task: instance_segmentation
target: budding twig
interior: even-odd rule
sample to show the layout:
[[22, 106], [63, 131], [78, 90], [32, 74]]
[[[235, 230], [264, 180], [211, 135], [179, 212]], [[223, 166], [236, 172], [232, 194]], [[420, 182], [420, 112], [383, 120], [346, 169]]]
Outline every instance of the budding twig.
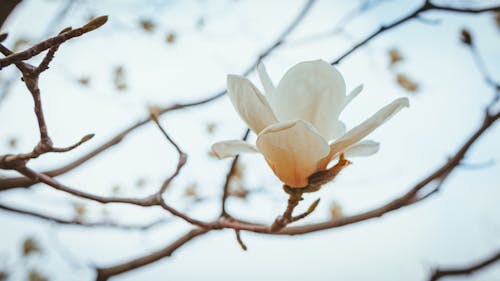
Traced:
[[73, 29], [48, 39], [39, 43], [24, 51], [11, 54], [5, 57], [0, 59], [0, 69], [6, 66], [29, 59], [54, 46], [59, 45], [64, 42], [73, 38], [78, 37], [86, 33], [94, 30], [100, 27], [105, 24], [107, 20], [107, 16], [102, 16], [88, 22], [87, 24], [80, 28]]

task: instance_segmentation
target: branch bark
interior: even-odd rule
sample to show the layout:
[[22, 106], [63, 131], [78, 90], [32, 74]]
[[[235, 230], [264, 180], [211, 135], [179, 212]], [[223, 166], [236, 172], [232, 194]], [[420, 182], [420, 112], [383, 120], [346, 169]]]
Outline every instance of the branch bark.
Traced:
[[469, 275], [487, 267], [491, 265], [500, 260], [500, 251], [493, 255], [486, 258], [486, 259], [482, 260], [470, 265], [461, 267], [446, 268], [440, 269], [439, 268], [435, 269], [429, 279], [429, 281], [436, 281], [442, 278], [447, 277], [454, 276]]

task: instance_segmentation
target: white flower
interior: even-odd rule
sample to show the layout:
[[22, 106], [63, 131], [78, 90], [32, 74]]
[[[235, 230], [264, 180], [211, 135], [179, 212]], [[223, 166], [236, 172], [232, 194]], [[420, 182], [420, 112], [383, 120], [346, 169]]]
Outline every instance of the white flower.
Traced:
[[409, 106], [408, 98], [400, 98], [387, 105], [359, 125], [346, 132], [345, 126], [339, 119], [339, 115], [349, 102], [361, 92], [362, 84], [347, 95], [343, 77], [337, 69], [323, 60], [301, 62], [289, 70], [275, 88], [262, 63], [258, 67], [259, 76], [265, 90], [265, 98], [260, 92], [247, 78], [234, 75], [227, 75], [227, 86], [230, 99], [236, 110], [252, 131], [258, 135], [256, 147], [240, 140], [225, 141], [214, 144], [211, 148], [219, 158], [231, 157], [243, 152], [259, 152], [263, 154], [267, 162], [278, 178], [290, 187], [305, 187], [308, 183], [308, 177], [312, 174], [326, 169], [328, 164], [342, 153], [347, 157], [372, 155], [379, 150], [379, 142], [361, 140], [403, 108]]

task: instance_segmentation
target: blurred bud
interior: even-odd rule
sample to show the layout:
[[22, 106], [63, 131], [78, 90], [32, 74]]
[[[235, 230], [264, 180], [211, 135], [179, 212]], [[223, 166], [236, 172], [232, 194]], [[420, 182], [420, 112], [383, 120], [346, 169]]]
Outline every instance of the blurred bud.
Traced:
[[214, 158], [218, 159], [218, 157], [216, 153], [211, 149], [208, 151], [208, 155], [210, 158]]
[[188, 197], [197, 197], [197, 185], [196, 183], [192, 183], [194, 184], [190, 184], [187, 188], [186, 186], [185, 192], [185, 196]]
[[172, 33], [167, 34], [166, 38], [166, 42], [169, 44], [173, 44], [175, 42], [176, 38], [176, 37], [175, 33], [170, 32]]
[[75, 220], [79, 221], [83, 221], [84, 219], [84, 217], [87, 211], [86, 208], [83, 204], [79, 203], [75, 203], [73, 207], [74, 207], [75, 215]]
[[0, 281], [7, 281], [7, 280], [9, 276], [7, 272], [5, 271], [0, 271]]
[[316, 209], [320, 202], [320, 198], [317, 199], [311, 204], [306, 213], [309, 214], [311, 213]]
[[411, 80], [410, 79], [410, 78], [403, 74], [397, 74], [397, 75], [396, 79], [398, 84], [406, 90], [410, 92], [416, 92], [418, 89], [418, 84], [417, 84]]
[[143, 30], [149, 32], [153, 32], [155, 27], [155, 26], [154, 22], [148, 19], [144, 19], [140, 21], [140, 25]]
[[127, 86], [125, 82], [125, 71], [124, 67], [120, 65], [121, 66], [116, 66], [114, 70], [114, 80], [115, 88], [120, 91], [126, 90]]
[[49, 281], [49, 279], [37, 271], [33, 269], [28, 273], [28, 281]]
[[144, 178], [139, 178], [136, 182], [136, 187], [139, 188], [143, 188], [146, 184], [146, 179]]
[[342, 210], [340, 205], [336, 202], [332, 202], [330, 206], [330, 213], [332, 218], [335, 219], [341, 218], [343, 216], [342, 214]]
[[90, 78], [88, 77], [84, 77], [80, 78], [76, 81], [83, 86], [88, 86], [90, 83]]
[[213, 134], [214, 133], [217, 126], [215, 123], [210, 123], [206, 125], [206, 129], [209, 134]]
[[108, 18], [108, 16], [101, 16], [91, 20], [86, 24], [82, 27], [83, 31], [85, 32], [89, 32], [101, 27], [103, 25], [107, 22]]
[[121, 189], [120, 185], [115, 185], [113, 186], [111, 191], [114, 196], [118, 195], [120, 193]]
[[8, 35], [8, 33], [1, 33], [0, 36], [0, 43], [7, 39]]
[[158, 115], [160, 114], [161, 110], [162, 109], [158, 106], [152, 105], [147, 107], [150, 115], [150, 117], [153, 121], [158, 122]]
[[468, 45], [472, 45], [473, 44], [472, 37], [470, 33], [467, 29], [466, 30], [465, 28], [461, 30], [460, 38], [462, 42], [463, 43]]
[[81, 141], [82, 143], [87, 141], [91, 139], [96, 135], [92, 133], [93, 134], [88, 134], [81, 139]]
[[13, 137], [9, 139], [8, 142], [10, 148], [12, 149], [16, 149], [18, 145], [18, 139], [15, 137]]
[[13, 52], [15, 52], [19, 51], [25, 46], [29, 44], [29, 40], [25, 38], [20, 38], [16, 40], [13, 47]]
[[196, 25], [196, 27], [201, 30], [205, 25], [205, 19], [202, 17], [201, 17], [197, 20]]
[[249, 192], [245, 189], [240, 180], [232, 180], [231, 181], [228, 187], [228, 196], [236, 197], [237, 198], [242, 199], [246, 199]]
[[399, 49], [394, 48], [389, 51], [390, 60], [390, 64], [393, 65], [398, 62], [403, 60], [403, 59], [398, 50]]
[[22, 255], [25, 257], [35, 253], [41, 253], [41, 249], [37, 241], [33, 237], [29, 237], [24, 240], [22, 246]]

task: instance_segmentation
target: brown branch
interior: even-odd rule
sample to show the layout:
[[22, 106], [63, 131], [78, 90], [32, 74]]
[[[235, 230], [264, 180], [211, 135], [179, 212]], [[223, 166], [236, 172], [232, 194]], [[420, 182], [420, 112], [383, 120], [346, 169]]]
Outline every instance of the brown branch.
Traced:
[[[130, 133], [136, 129], [150, 122], [151, 120], [149, 116], [127, 128], [103, 144], [93, 150], [87, 154], [82, 156], [76, 160], [58, 168], [44, 172], [42, 173], [51, 177], [55, 177], [70, 171], [78, 167], [84, 163], [119, 143]], [[298, 14], [278, 37], [275, 42], [263, 51], [262, 51], [258, 57], [243, 73], [245, 76], [251, 73], [260, 61], [261, 60], [269, 55], [277, 48], [282, 45], [283, 40], [299, 25], [299, 23], [303, 20], [315, 1], [316, 0], [309, 0]], [[169, 112], [190, 107], [200, 106], [218, 99], [226, 94], [225, 89], [213, 95], [198, 101], [171, 105], [163, 108], [158, 111], [157, 115], [160, 116]], [[0, 180], [0, 191], [20, 187], [29, 187], [39, 182], [25, 177], [19, 177], [15, 178], [6, 178]]]
[[241, 237], [241, 235], [240, 230], [236, 229], [234, 229], [237, 241], [241, 248], [245, 251], [247, 251], [248, 248], [247, 247], [243, 241]]
[[217, 221], [212, 223], [206, 228], [198, 228], [193, 230], [170, 245], [165, 248], [151, 254], [110, 267], [97, 269], [97, 281], [103, 281], [107, 280], [111, 277], [149, 264], [172, 254], [172, 252], [192, 239], [211, 230], [230, 228], [237, 231], [243, 230], [248, 231], [267, 234], [292, 235], [303, 234], [343, 226], [381, 216], [392, 211], [419, 201], [414, 199], [418, 191], [440, 177], [447, 176], [457, 166], [470, 148], [479, 138], [496, 120], [500, 118], [500, 113], [493, 115], [486, 115], [482, 125], [464, 144], [450, 160], [436, 171], [418, 183], [404, 195], [382, 206], [371, 211], [322, 223], [295, 227], [286, 227], [277, 232], [271, 232], [269, 226], [260, 224], [256, 224], [237, 220], [231, 217], [224, 216], [220, 217]]
[[1, 1], [0, 2], [0, 28], [2, 27], [5, 21], [13, 11], [16, 6], [22, 1], [20, 0], [3, 0]]
[[163, 183], [159, 191], [158, 192], [158, 196], [162, 197], [162, 195], [166, 190], [174, 178], [179, 175], [180, 171], [186, 163], [187, 161], [187, 154], [183, 152], [178, 144], [172, 139], [161, 125], [158, 119], [158, 117], [156, 113], [151, 110], [150, 115], [151, 118], [160, 130], [164, 136], [168, 141], [176, 150], [178, 154], [178, 162], [177, 167], [173, 174], [166, 179]]
[[159, 200], [158, 204], [164, 209], [171, 213], [171, 214], [180, 218], [191, 224], [198, 226], [205, 229], [212, 229], [214, 225], [198, 220], [194, 219], [181, 212], [176, 210], [165, 203], [163, 199], [159, 199]]
[[[296, 192], [295, 191], [294, 189], [290, 189], [289, 193], [289, 197], [286, 209], [282, 215], [277, 217], [274, 222], [270, 227], [270, 232], [276, 232], [282, 229], [288, 224], [292, 222], [292, 215], [293, 211], [302, 199], [303, 201], [302, 194], [304, 194], [300, 191]], [[284, 188], [285, 188], [286, 191], [286, 185]]]
[[[225, 182], [223, 186], [223, 191], [221, 203], [221, 216], [228, 216], [228, 214], [226, 208], [226, 202], [229, 195], [229, 188], [231, 181], [232, 180], [237, 169], [237, 167], [239, 159], [239, 155], [237, 155], [233, 160], [231, 163], [230, 168], [227, 174], [226, 173], [226, 178]], [[244, 136], [242, 138], [243, 141], [247, 140], [248, 136], [249, 136], [250, 130], [246, 129]]]
[[383, 33], [387, 31], [397, 27], [411, 20], [419, 17], [422, 13], [433, 10], [440, 11], [462, 13], [476, 14], [480, 13], [500, 10], [500, 6], [495, 6], [487, 8], [474, 9], [462, 8], [456, 8], [444, 6], [437, 5], [432, 3], [428, 0], [426, 0], [421, 6], [412, 12], [408, 15], [397, 20], [389, 24], [381, 26], [378, 30], [372, 33], [364, 39], [357, 43], [346, 51], [335, 60], [331, 62], [332, 66], [339, 63], [358, 49], [366, 44]]
[[164, 248], [152, 253], [114, 266], [106, 267], [101, 267], [96, 269], [97, 272], [96, 281], [105, 281], [114, 276], [139, 268], [152, 263], [161, 259], [165, 257], [170, 256], [179, 248], [188, 242], [197, 237], [208, 232], [208, 229], [201, 228], [197, 228], [190, 231]]
[[[330, 220], [325, 222], [294, 227], [287, 227], [282, 229], [274, 234], [288, 235], [294, 235], [303, 234], [340, 227], [374, 218], [380, 217], [386, 214], [401, 208], [421, 201], [422, 197], [418, 197], [418, 192], [431, 183], [437, 181], [437, 187], [439, 187], [447, 176], [457, 167], [468, 151], [472, 146], [500, 117], [500, 112], [493, 115], [486, 113], [481, 126], [477, 129], [448, 161], [435, 171], [408, 190], [405, 194], [377, 208], [356, 215]], [[235, 219], [229, 220], [219, 220], [221, 228], [229, 228], [269, 234], [273, 234], [269, 229], [266, 225], [250, 223], [236, 220]], [[423, 198], [427, 198], [430, 196], [424, 196]]]
[[29, 59], [54, 46], [59, 45], [73, 38], [78, 37], [86, 33], [94, 30], [105, 24], [107, 20], [107, 16], [101, 16], [90, 21], [86, 24], [80, 28], [73, 29], [43, 41], [31, 47], [24, 51], [14, 53], [3, 58], [0, 58], [0, 69], [1, 69], [9, 65]]
[[125, 198], [101, 196], [77, 190], [65, 185], [46, 175], [38, 173], [25, 166], [17, 169], [17, 171], [30, 178], [46, 184], [60, 191], [82, 198], [98, 202], [103, 204], [116, 203], [135, 205], [145, 207], [159, 206], [171, 213], [171, 214], [180, 218], [191, 224], [209, 229], [218, 227], [213, 224], [204, 222], [191, 218], [187, 215], [171, 207], [164, 202], [160, 192], [156, 193], [144, 198]]
[[144, 225], [129, 225], [119, 224], [111, 222], [87, 222], [80, 220], [75, 219], [73, 220], [68, 220], [50, 216], [32, 211], [25, 210], [4, 205], [0, 203], [0, 209], [11, 212], [15, 213], [29, 216], [63, 225], [70, 225], [86, 227], [105, 227], [121, 229], [126, 230], [147, 230], [164, 223], [169, 220], [164, 219], [160, 219]]
[[[14, 63], [22, 73], [22, 77], [25, 84], [32, 96], [34, 104], [34, 109], [39, 128], [40, 138], [39, 142], [30, 153], [24, 153], [16, 155], [4, 155], [0, 156], [0, 169], [14, 169], [25, 166], [30, 159], [36, 158], [43, 154], [50, 152], [65, 152], [75, 148], [84, 142], [90, 139], [93, 135], [89, 135], [85, 137], [78, 143], [67, 148], [54, 148], [52, 141], [49, 136], [42, 106], [40, 90], [38, 84], [40, 74], [47, 68], [60, 44], [71, 38], [76, 37], [100, 27], [107, 21], [107, 16], [99, 17], [90, 21], [82, 27], [72, 31], [71, 28], [66, 28], [57, 36], [36, 45], [24, 52], [14, 53], [4, 46], [0, 44], [0, 52], [7, 56], [0, 61], [5, 60], [9, 64]], [[27, 63], [21, 62], [26, 56], [22, 54], [32, 54], [34, 55], [41, 53], [37, 51], [46, 47], [50, 48], [48, 53], [37, 68]]]
[[485, 259], [468, 266], [440, 269], [439, 268], [435, 269], [429, 279], [429, 281], [436, 281], [444, 277], [457, 276], [465, 275], [469, 275], [486, 267], [495, 263], [500, 260], [500, 251], [489, 257]]

